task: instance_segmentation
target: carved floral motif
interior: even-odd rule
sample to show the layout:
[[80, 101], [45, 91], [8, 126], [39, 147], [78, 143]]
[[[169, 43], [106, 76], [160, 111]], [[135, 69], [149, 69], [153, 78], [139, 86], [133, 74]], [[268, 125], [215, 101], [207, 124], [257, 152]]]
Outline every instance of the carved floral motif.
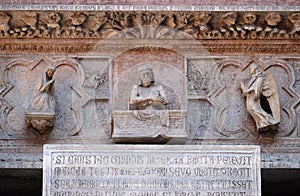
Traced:
[[88, 11], [84, 12], [74, 11], [49, 12], [21, 11], [12, 11], [8, 13], [4, 12], [0, 12], [0, 37], [33, 38], [89, 38], [94, 37], [103, 38], [107, 37], [149, 39], [157, 38], [161, 39], [170, 38], [199, 39], [299, 39], [299, 13], [287, 12], [270, 12], [266, 13], [256, 12], [183, 12], [138, 12], [140, 11], [125, 12], [109, 11], [105, 12], [101, 11], [97, 12]]
[[300, 31], [300, 13], [295, 13], [291, 15], [287, 18], [293, 23], [293, 27], [291, 33], [295, 33]]
[[4, 38], [9, 31], [10, 29], [10, 27], [8, 23], [11, 19], [11, 16], [7, 14], [4, 12], [0, 12], [0, 29], [1, 37], [3, 36]]

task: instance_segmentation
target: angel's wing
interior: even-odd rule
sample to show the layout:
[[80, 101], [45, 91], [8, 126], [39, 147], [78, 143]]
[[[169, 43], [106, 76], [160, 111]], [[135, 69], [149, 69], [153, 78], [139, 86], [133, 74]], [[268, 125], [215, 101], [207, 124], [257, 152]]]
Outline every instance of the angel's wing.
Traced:
[[280, 108], [279, 97], [276, 82], [272, 75], [268, 73], [267, 72], [264, 76], [264, 80], [262, 86], [262, 95], [266, 97], [267, 100], [269, 105], [272, 112], [272, 116], [273, 116], [275, 120], [280, 121]]

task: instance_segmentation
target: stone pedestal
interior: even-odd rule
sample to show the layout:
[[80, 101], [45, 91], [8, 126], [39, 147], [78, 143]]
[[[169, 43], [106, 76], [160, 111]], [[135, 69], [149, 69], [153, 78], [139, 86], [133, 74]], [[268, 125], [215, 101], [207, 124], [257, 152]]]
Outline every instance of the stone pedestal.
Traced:
[[147, 111], [134, 110], [130, 111], [115, 111], [113, 115], [114, 121], [114, 128], [112, 138], [114, 142], [143, 142], [141, 143], [148, 142], [153, 143], [167, 142], [171, 140], [184, 140], [187, 138], [187, 134], [185, 130], [185, 121], [186, 111], [177, 110], [171, 111], [166, 110], [154, 111]]
[[53, 128], [54, 125], [55, 115], [54, 111], [48, 110], [50, 111], [41, 111], [29, 110], [25, 112], [25, 122], [27, 127], [32, 127], [41, 134], [46, 133], [44, 132], [48, 131]]

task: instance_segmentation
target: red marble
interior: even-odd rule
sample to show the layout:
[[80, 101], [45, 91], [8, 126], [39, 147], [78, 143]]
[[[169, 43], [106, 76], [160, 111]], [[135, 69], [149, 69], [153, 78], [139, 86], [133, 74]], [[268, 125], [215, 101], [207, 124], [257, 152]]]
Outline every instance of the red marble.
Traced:
[[2, 0], [1, 3], [4, 4], [46, 4], [69, 5], [76, 5], [74, 4], [83, 5], [89, 5], [93, 4], [106, 5], [217, 5], [226, 5], [228, 6], [233, 5], [238, 5], [242, 6], [251, 5], [256, 6], [254, 5], [277, 6], [289, 5], [291, 6], [300, 5], [300, 0], [217, 0], [213, 1], [209, 0], [62, 0], [64, 1], [58, 0]]

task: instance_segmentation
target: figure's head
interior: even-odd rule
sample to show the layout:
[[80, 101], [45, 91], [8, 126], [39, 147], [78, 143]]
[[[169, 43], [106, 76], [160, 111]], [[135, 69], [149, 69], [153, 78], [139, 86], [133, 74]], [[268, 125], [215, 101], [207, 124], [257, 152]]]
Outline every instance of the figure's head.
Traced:
[[50, 66], [47, 68], [46, 75], [51, 78], [54, 74], [56, 68], [54, 66]]
[[262, 73], [258, 65], [256, 64], [251, 64], [250, 67], [250, 75], [252, 76], [256, 76], [261, 74]]
[[140, 85], [144, 87], [148, 87], [152, 85], [155, 82], [154, 79], [153, 69], [147, 64], [145, 64], [140, 67], [138, 71], [139, 71], [140, 81]]

